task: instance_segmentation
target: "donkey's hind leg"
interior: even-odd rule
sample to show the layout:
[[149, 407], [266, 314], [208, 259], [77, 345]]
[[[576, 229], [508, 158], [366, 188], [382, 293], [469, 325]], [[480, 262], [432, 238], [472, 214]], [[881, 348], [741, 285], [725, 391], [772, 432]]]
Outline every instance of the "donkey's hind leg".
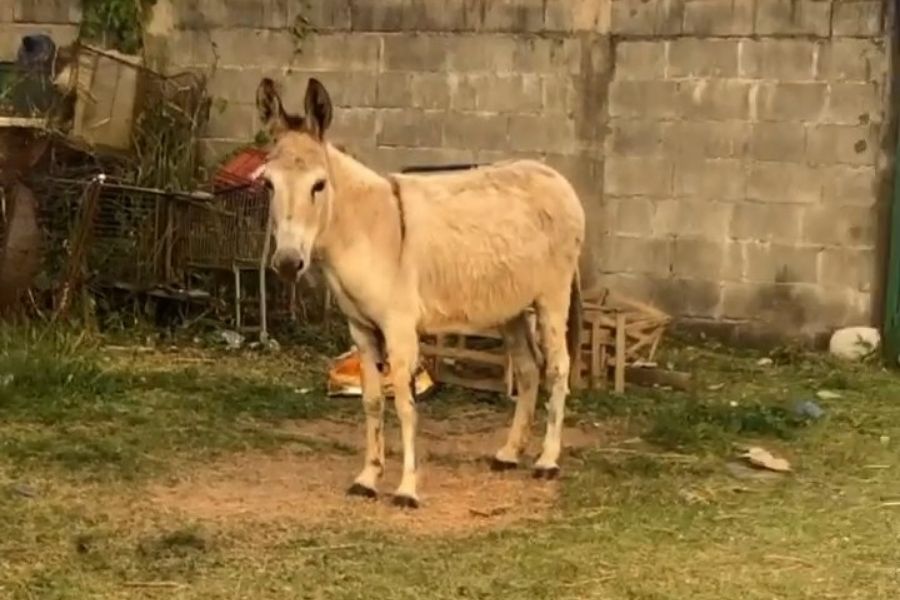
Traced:
[[517, 468], [520, 457], [527, 444], [533, 419], [540, 380], [540, 376], [535, 353], [536, 348], [526, 315], [522, 314], [504, 325], [501, 330], [506, 345], [511, 357], [518, 395], [514, 416], [506, 444], [495, 455], [492, 462], [492, 470], [502, 470]]
[[385, 460], [384, 439], [384, 399], [381, 374], [377, 365], [383, 360], [375, 332], [352, 324], [350, 328], [351, 337], [359, 349], [362, 381], [362, 400], [366, 421], [366, 449], [365, 462], [362, 470], [348, 490], [348, 494], [374, 498], [377, 494], [377, 483], [383, 472]]
[[538, 300], [536, 304], [539, 324], [546, 363], [546, 379], [550, 394], [547, 406], [547, 427], [542, 452], [535, 465], [535, 477], [554, 478], [559, 474], [558, 460], [561, 450], [561, 440], [566, 398], [569, 392], [569, 383], [570, 360], [566, 343], [566, 333], [569, 298], [569, 287], [560, 287], [559, 291]]

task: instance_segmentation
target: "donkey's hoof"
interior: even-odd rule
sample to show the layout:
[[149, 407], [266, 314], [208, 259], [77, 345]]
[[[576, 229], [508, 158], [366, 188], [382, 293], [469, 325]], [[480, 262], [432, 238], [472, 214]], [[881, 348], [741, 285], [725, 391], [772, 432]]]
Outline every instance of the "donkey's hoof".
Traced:
[[560, 473], [560, 469], [557, 465], [552, 467], [535, 467], [533, 473], [533, 477], [536, 479], [553, 480], [558, 478]]
[[514, 470], [518, 468], [518, 464], [514, 462], [510, 462], [506, 461], [493, 457], [491, 460], [490, 467], [492, 471], [499, 472]]
[[420, 505], [419, 500], [413, 497], [404, 495], [394, 495], [393, 500], [394, 505], [401, 508], [418, 509]]
[[353, 483], [347, 491], [347, 495], [362, 497], [370, 499], [374, 499], [378, 496], [376, 490], [370, 488], [360, 483]]

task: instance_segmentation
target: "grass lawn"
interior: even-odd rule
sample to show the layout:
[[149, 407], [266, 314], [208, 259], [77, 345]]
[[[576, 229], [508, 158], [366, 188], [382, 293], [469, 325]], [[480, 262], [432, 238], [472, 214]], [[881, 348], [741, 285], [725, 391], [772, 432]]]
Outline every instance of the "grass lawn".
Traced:
[[[871, 366], [840, 366], [822, 357], [784, 351], [773, 354], [774, 364], [758, 364], [760, 356], [714, 348], [670, 344], [661, 360], [696, 374], [695, 392], [631, 388], [624, 397], [598, 393], [572, 397], [567, 419], [570, 434], [558, 482], [532, 481], [529, 472], [491, 474], [484, 461], [511, 418], [511, 403], [496, 397], [446, 389], [422, 402], [423, 507], [413, 514], [395, 509], [386, 502], [345, 498], [343, 492], [361, 464], [362, 417], [357, 400], [324, 398], [325, 358], [311, 350], [289, 346], [278, 353], [228, 352], [196, 346], [175, 348], [113, 347], [75, 334], [0, 329], [0, 599], [153, 598], [376, 598], [841, 599], [896, 599], [900, 585], [900, 377]], [[794, 470], [787, 476], [747, 469], [737, 458], [736, 444], [753, 443], [789, 460]], [[792, 404], [825, 389], [837, 394], [817, 401], [826, 416], [812, 423], [792, 413]], [[397, 477], [396, 429], [391, 429], [387, 494]], [[540, 442], [543, 413], [534, 435]]]

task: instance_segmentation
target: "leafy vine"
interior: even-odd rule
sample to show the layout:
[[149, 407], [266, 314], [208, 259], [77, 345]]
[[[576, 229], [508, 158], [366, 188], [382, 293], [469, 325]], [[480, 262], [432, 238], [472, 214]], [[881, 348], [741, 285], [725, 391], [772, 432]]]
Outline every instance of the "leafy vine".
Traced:
[[137, 54], [143, 47], [143, 28], [146, 17], [155, 0], [82, 0], [83, 13], [81, 28], [82, 39], [128, 54]]

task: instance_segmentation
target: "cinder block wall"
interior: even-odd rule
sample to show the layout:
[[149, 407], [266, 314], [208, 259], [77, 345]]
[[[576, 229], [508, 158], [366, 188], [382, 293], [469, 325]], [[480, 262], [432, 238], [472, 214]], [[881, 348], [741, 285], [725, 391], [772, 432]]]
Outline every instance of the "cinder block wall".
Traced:
[[[882, 278], [883, 237], [893, 149], [890, 0], [157, 0], [147, 37], [150, 57], [170, 70], [200, 69], [209, 75], [211, 93], [221, 100], [203, 144], [211, 161], [252, 138], [259, 127], [252, 102], [259, 79], [268, 74], [283, 82], [287, 108], [300, 109], [306, 79], [313, 74], [327, 85], [338, 107], [333, 138], [378, 169], [396, 169], [409, 164], [484, 161], [517, 155], [543, 158], [570, 177], [582, 196], [589, 218], [589, 239], [582, 267], [588, 285], [610, 285], [656, 304], [687, 321], [748, 335], [812, 336], [842, 325], [877, 322]], [[66, 1], [15, 0], [0, 7], [0, 34], [15, 20], [47, 21], [78, 20]], [[299, 36], [290, 29], [304, 19]]]
[[606, 146], [604, 201], [607, 227], [599, 267], [606, 282], [654, 300], [677, 315], [759, 334], [818, 334], [840, 325], [873, 323], [881, 290], [878, 233], [895, 141], [888, 126], [890, 85], [889, 46], [885, 25], [887, 2], [859, 1], [764, 0], [735, 2], [728, 0], [662, 1], [625, 0], [613, 2], [612, 25], [615, 73], [609, 96], [610, 130]]

